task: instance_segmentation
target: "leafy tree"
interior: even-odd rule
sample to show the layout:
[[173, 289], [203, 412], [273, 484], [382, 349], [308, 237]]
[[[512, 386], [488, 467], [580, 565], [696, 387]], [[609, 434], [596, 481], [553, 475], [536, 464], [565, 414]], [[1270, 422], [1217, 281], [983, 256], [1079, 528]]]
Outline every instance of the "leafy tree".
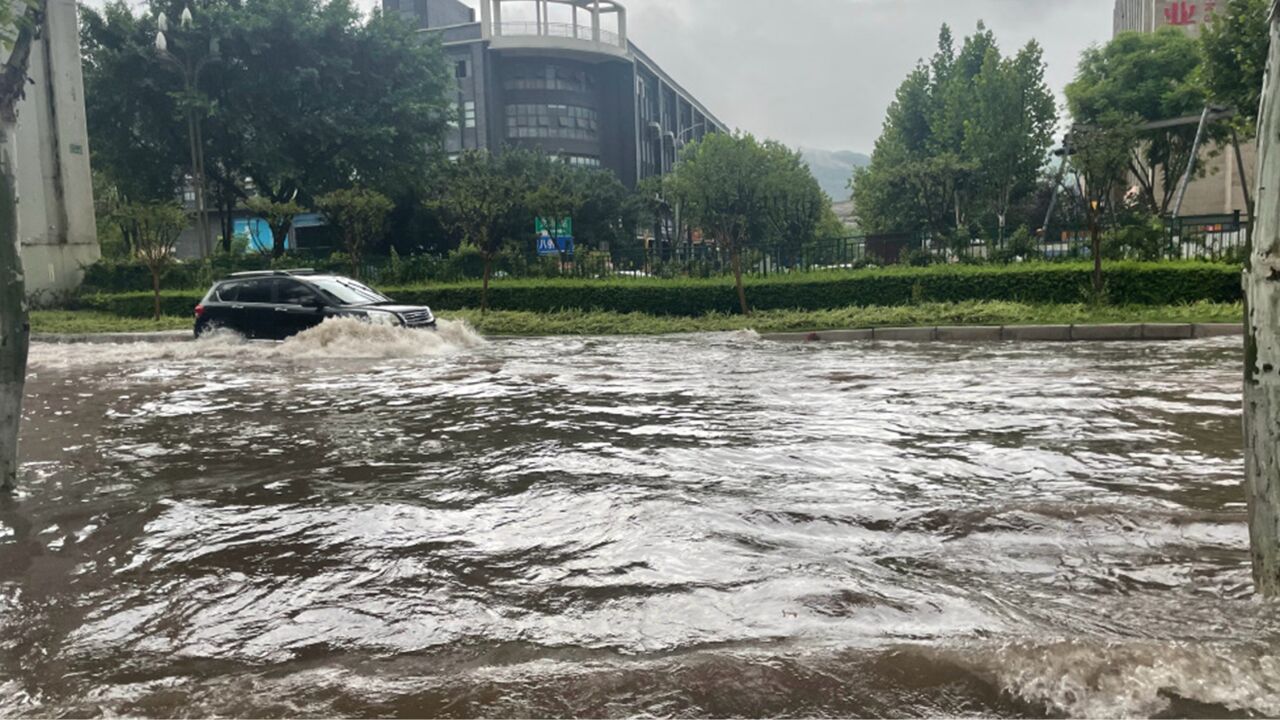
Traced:
[[244, 203], [246, 208], [252, 213], [265, 221], [273, 236], [272, 256], [277, 259], [285, 254], [287, 240], [296, 216], [306, 212], [305, 208], [292, 199], [281, 201], [276, 201], [266, 197], [251, 197]]
[[1134, 133], [1131, 129], [1121, 126], [1110, 127], [1083, 126], [1073, 129], [1070, 144], [1071, 152], [1069, 161], [1078, 179], [1079, 197], [1088, 220], [1091, 236], [1091, 252], [1094, 262], [1093, 289], [1096, 297], [1100, 298], [1104, 288], [1102, 268], [1102, 218], [1118, 195], [1118, 190], [1123, 187], [1129, 172]]
[[46, 5], [44, 0], [24, 0], [13, 3], [0, 3], [0, 46], [8, 54], [0, 68], [0, 490], [12, 489], [16, 483], [18, 463], [17, 446], [29, 346], [30, 328], [18, 234], [17, 213], [18, 188], [13, 156], [18, 104], [24, 97], [28, 82], [27, 76], [32, 46], [42, 22]]
[[540, 162], [538, 155], [524, 150], [508, 149], [499, 156], [482, 150], [462, 153], [449, 167], [439, 195], [430, 201], [431, 207], [439, 213], [446, 224], [458, 232], [466, 242], [478, 249], [483, 260], [482, 312], [488, 311], [488, 294], [493, 262], [505, 246], [514, 241], [532, 236], [534, 218], [531, 203], [534, 187], [531, 172]]
[[171, 203], [146, 203], [126, 206], [117, 212], [121, 222], [129, 228], [129, 235], [133, 238], [135, 255], [148, 269], [151, 275], [154, 298], [154, 319], [161, 319], [161, 282], [164, 274], [173, 261], [176, 242], [190, 219], [182, 209]]
[[995, 212], [1002, 242], [1010, 208], [1015, 200], [1032, 192], [1040, 179], [1040, 172], [1053, 141], [1053, 131], [1057, 118], [1054, 96], [1044, 81], [1045, 65], [1041, 48], [1033, 40], [1014, 57], [1002, 60], [994, 47], [989, 48], [982, 69], [975, 79], [973, 90], [973, 119], [964, 125], [964, 151], [976, 168], [976, 190]]
[[[405, 200], [426, 182], [426, 176], [437, 163], [453, 80], [438, 41], [425, 41], [395, 14], [374, 13], [366, 19], [351, 0], [206, 0], [196, 8], [196, 25], [173, 42], [217, 43], [219, 61], [207, 66], [193, 95], [182, 92], [182, 82], [153, 49], [159, 10], [177, 18], [186, 0], [155, 0], [143, 15], [119, 0], [98, 11], [83, 7], [82, 49], [85, 60], [86, 102], [94, 165], [108, 174], [129, 200], [173, 198], [191, 167], [183, 110], [193, 103], [198, 107], [204, 143], [207, 184], [224, 212], [256, 195], [278, 204], [311, 204], [318, 196], [356, 184]], [[223, 227], [224, 242], [229, 241], [230, 227]]]
[[1271, 0], [1226, 0], [1213, 15], [1211, 21], [1202, 27], [1200, 45], [1203, 61], [1200, 71], [1200, 79], [1210, 100], [1216, 104], [1235, 108], [1238, 112], [1235, 124], [1237, 131], [1249, 138], [1255, 135], [1270, 41], [1269, 30], [1269, 14], [1272, 4]]
[[855, 207], [860, 226], [871, 233], [922, 232], [945, 234], [966, 229], [976, 216], [994, 218], [1001, 227], [1007, 224], [1009, 212], [1035, 190], [1035, 183], [1044, 164], [1057, 116], [1052, 96], [1044, 82], [1045, 67], [1040, 47], [1032, 41], [1012, 58], [1002, 56], [993, 33], [980, 23], [975, 33], [967, 38], [957, 53], [950, 28], [942, 26], [937, 51], [928, 63], [922, 61], [904, 80], [888, 110], [882, 134], [877, 141], [870, 166], [856, 170], [852, 183]]
[[743, 253], [789, 223], [802, 224], [811, 231], [822, 218], [822, 204], [807, 205], [805, 201], [821, 190], [798, 155], [776, 143], [759, 141], [751, 135], [711, 134], [685, 150], [675, 168], [665, 181], [665, 195], [680, 204], [691, 225], [700, 228], [730, 255], [740, 307], [744, 315], [751, 314], [743, 283]]
[[383, 194], [366, 189], [356, 188], [336, 191], [325, 195], [317, 199], [317, 206], [328, 222], [338, 228], [342, 235], [346, 252], [350, 260], [354, 277], [358, 278], [362, 275], [364, 250], [372, 243], [381, 239], [386, 229], [387, 218], [395, 204]]
[[[1089, 49], [1083, 54], [1075, 80], [1065, 88], [1069, 107], [1076, 124], [1110, 129], [1112, 137], [1126, 135], [1118, 131], [1124, 126], [1201, 114], [1206, 100], [1203, 90], [1194, 80], [1201, 62], [1198, 43], [1177, 28], [1163, 28], [1155, 33], [1123, 33], [1106, 45]], [[1129, 168], [1140, 187], [1151, 212], [1167, 214], [1191, 155], [1197, 128], [1193, 125], [1128, 134], [1134, 142], [1129, 150]]]

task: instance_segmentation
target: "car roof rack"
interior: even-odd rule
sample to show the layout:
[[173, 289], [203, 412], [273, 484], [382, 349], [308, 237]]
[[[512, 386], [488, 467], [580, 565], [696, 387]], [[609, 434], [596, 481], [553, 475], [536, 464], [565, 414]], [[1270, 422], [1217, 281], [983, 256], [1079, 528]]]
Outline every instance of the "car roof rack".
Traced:
[[257, 271], [252, 271], [233, 273], [228, 277], [232, 278], [249, 278], [303, 276], [320, 274], [316, 270], [308, 268], [298, 268], [300, 269]]

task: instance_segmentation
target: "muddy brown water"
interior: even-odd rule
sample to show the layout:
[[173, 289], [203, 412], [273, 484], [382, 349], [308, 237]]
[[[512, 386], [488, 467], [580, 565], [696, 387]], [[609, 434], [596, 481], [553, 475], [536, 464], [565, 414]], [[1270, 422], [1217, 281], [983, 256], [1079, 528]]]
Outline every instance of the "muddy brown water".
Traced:
[[1241, 482], [1239, 340], [1093, 345], [780, 345], [746, 334], [670, 338], [536, 339], [485, 343], [456, 325], [431, 338], [372, 328], [331, 326], [284, 345], [242, 345], [226, 339], [166, 346], [35, 346], [22, 441], [26, 472], [19, 495], [0, 502], [0, 716], [931, 716], [1280, 716], [1280, 608], [1252, 598]]

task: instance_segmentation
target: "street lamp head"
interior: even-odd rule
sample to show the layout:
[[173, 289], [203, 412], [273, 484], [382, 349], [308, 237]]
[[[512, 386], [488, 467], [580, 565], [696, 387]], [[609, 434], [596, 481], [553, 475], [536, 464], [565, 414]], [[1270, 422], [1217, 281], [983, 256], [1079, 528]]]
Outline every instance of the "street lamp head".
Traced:
[[162, 31], [156, 33], [155, 46], [158, 51], [163, 52], [167, 52], [167, 41], [164, 32]]
[[180, 20], [182, 28], [190, 28], [193, 24], [193, 15], [190, 6], [188, 6], [183, 9]]
[[167, 32], [169, 29], [167, 15], [162, 11], [157, 18], [157, 25], [160, 32]]

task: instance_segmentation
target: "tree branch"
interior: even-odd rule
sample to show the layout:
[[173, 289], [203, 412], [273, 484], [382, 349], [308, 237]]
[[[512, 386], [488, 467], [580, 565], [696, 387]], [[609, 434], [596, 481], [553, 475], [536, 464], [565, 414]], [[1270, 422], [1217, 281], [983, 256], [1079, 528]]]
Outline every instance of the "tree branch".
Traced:
[[25, 96], [26, 86], [28, 82], [28, 69], [32, 46], [38, 36], [44, 20], [46, 0], [32, 0], [17, 22], [18, 33], [7, 60], [0, 69], [0, 121], [14, 123], [17, 118], [17, 105]]

